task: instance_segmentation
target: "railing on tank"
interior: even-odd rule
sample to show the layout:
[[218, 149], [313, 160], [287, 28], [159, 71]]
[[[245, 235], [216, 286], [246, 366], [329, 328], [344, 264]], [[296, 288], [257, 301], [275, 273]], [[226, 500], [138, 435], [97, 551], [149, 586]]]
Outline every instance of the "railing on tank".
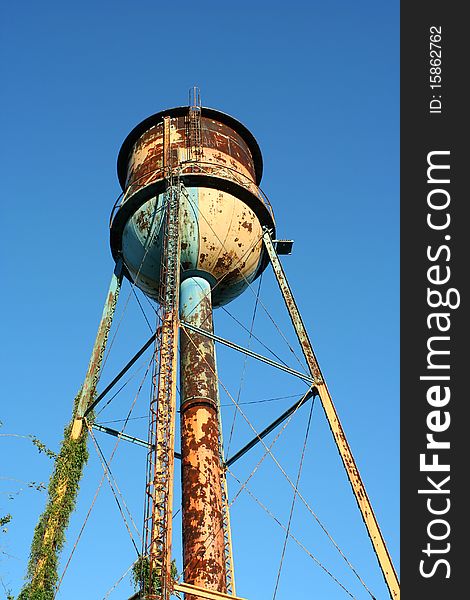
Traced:
[[[274, 221], [274, 215], [273, 210], [268, 198], [261, 188], [256, 185], [250, 177], [242, 173], [231, 167], [210, 162], [199, 161], [183, 161], [179, 163], [180, 175], [191, 174], [206, 174], [218, 176], [235, 182], [251, 192], [265, 205]], [[163, 179], [164, 175], [163, 167], [147, 172], [138, 177], [126, 190], [119, 195], [114, 204], [110, 217], [109, 223], [111, 228], [114, 217], [117, 211], [126, 201], [131, 196], [140, 189], [158, 180]]]

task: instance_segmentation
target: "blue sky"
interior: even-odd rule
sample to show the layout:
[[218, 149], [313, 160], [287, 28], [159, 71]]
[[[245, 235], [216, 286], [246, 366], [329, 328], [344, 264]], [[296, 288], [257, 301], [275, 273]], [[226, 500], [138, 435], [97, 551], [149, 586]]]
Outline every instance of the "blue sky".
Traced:
[[[190, 86], [199, 85], [203, 104], [230, 114], [244, 123], [258, 139], [265, 163], [261, 186], [274, 207], [279, 237], [295, 239], [294, 253], [282, 260], [397, 570], [399, 566], [399, 153], [399, 3], [366, 1], [222, 3], [84, 2], [11, 3], [1, 11], [2, 103], [1, 298], [2, 332], [0, 512], [14, 516], [7, 533], [0, 533], [0, 597], [5, 588], [17, 593], [21, 586], [34, 527], [45, 502], [45, 493], [27, 485], [47, 481], [53, 464], [26, 439], [4, 434], [34, 435], [56, 451], [85, 372], [113, 266], [108, 239], [109, 213], [120, 190], [116, 175], [116, 157], [123, 139], [140, 120], [164, 108], [186, 104]], [[299, 490], [377, 598], [387, 598], [387, 592], [319, 402], [315, 401]], [[103, 598], [136, 557], [112, 495], [105, 482], [62, 582], [58, 599]], [[249, 495], [243, 492], [233, 503], [232, 517], [237, 591], [242, 598], [272, 599], [284, 540], [283, 530]], [[250, 422], [259, 430], [272, 421], [305, 390], [300, 382], [219, 348], [219, 379], [240, 402], [269, 401], [243, 405]], [[277, 598], [348, 598], [348, 594], [291, 539], [282, 566]], [[292, 523], [292, 533], [357, 599], [370, 597], [298, 499]], [[128, 285], [124, 285], [116, 318], [120, 325], [101, 379], [106, 384], [150, 334]], [[272, 322], [271, 316], [296, 350], [295, 338], [269, 270], [263, 278], [254, 332], [293, 367], [299, 366]], [[121, 442], [111, 467], [137, 527], [141, 528], [145, 473], [145, 450]], [[266, 459], [250, 483], [252, 493], [286, 524], [293, 493], [272, 460]], [[103, 469], [90, 442], [90, 456], [62, 559], [65, 566], [100, 480]], [[296, 476], [310, 407], [306, 404], [274, 445], [276, 457], [293, 480]], [[133, 401], [147, 362], [142, 360], [128, 385], [100, 415], [101, 422], [123, 419]], [[221, 308], [214, 314], [217, 333], [247, 345], [247, 336]], [[135, 406], [129, 433], [145, 438], [148, 392], [145, 387]], [[249, 328], [253, 312], [254, 295], [249, 291], [226, 308]], [[244, 482], [263, 453], [259, 448], [232, 467], [235, 476]], [[252, 436], [243, 418], [237, 416], [230, 445], [233, 452]], [[128, 576], [108, 595], [113, 600], [126, 599], [132, 594]], [[229, 439], [234, 410], [226, 405], [223, 416], [225, 441]], [[96, 432], [96, 438], [108, 457], [115, 443]], [[176, 517], [174, 550], [180, 566], [180, 526]], [[238, 483], [229, 475], [230, 497], [237, 493]], [[148, 303], [141, 297], [148, 318], [153, 318]], [[221, 391], [222, 405], [232, 403]]]

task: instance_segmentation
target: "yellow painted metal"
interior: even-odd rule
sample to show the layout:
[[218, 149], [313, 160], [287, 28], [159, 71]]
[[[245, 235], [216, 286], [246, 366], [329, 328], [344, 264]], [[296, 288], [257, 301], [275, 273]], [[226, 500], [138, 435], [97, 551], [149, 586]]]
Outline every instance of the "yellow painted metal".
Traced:
[[[51, 516], [46, 523], [42, 540], [42, 547], [48, 549], [55, 546], [55, 539], [61, 526], [60, 517], [60, 513], [57, 512]], [[32, 581], [37, 589], [44, 589], [45, 585], [45, 581], [47, 577], [47, 573], [45, 569], [47, 560], [47, 556], [43, 555], [38, 559], [35, 565]], [[64, 497], [69, 488], [70, 482], [62, 475], [58, 483], [56, 494], [54, 498], [54, 504], [57, 506], [61, 506]]]
[[213, 189], [199, 188], [198, 199], [199, 256], [198, 261], [198, 268], [212, 274], [217, 280], [229, 278], [231, 282], [238, 281], [244, 281], [244, 277], [249, 277], [256, 269], [260, 259], [262, 248], [262, 231], [260, 223], [254, 212], [241, 201], [229, 193]]
[[400, 587], [397, 575], [366, 491], [345, 434], [321, 371], [309, 338], [280, 262], [275, 250], [269, 231], [264, 231], [263, 239], [278, 283], [305, 357], [310, 372], [315, 381], [315, 385], [350, 483], [375, 552], [392, 600], [398, 600], [400, 596]]
[[[223, 516], [224, 546], [227, 592], [229, 595], [236, 596], [236, 590], [233, 551], [231, 529], [230, 512], [226, 468], [221, 468], [220, 474], [222, 493], [222, 512]], [[219, 385], [216, 386], [217, 394], [217, 400], [219, 428], [219, 444], [220, 464], [225, 466], [222, 418]], [[214, 346], [214, 361], [215, 373], [218, 373], [217, 364], [216, 352]]]
[[236, 589], [234, 569], [233, 555], [232, 538], [231, 533], [230, 512], [228, 502], [228, 491], [225, 471], [221, 474], [222, 484], [223, 512], [224, 518], [224, 535], [225, 541], [226, 563], [227, 589], [232, 592], [232, 597], [236, 595]]
[[77, 440], [80, 436], [82, 432], [83, 426], [83, 417], [75, 417], [74, 421], [73, 422], [71, 433], [71, 437], [73, 440]]
[[245, 600], [245, 599], [213, 590], [202, 588], [183, 582], [184, 583], [175, 583], [172, 589], [176, 592], [179, 592], [202, 598], [209, 600]]
[[[226, 473], [226, 469], [222, 468], [220, 473], [222, 492], [222, 508], [224, 536], [224, 546], [226, 573], [227, 592], [234, 596], [236, 595], [236, 589], [234, 567], [233, 551], [231, 529], [230, 512], [228, 490]], [[219, 448], [221, 465], [225, 465], [223, 434], [219, 388], [217, 385], [217, 399], [219, 427]], [[214, 348], [214, 355], [215, 371], [217, 372], [216, 356]]]
[[391, 597], [395, 600], [400, 599], [400, 588], [398, 578], [369, 499], [338, 416], [328, 389], [324, 380], [316, 386], [325, 413], [355, 496], [370, 538], [376, 554]]

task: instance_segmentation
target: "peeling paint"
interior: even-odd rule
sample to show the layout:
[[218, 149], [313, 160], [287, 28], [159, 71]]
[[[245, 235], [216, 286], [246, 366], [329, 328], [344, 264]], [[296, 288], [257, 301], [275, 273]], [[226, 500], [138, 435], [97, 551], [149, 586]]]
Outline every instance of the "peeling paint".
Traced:
[[[223, 592], [227, 591], [225, 564], [220, 455], [219, 448], [219, 423], [217, 411], [217, 387], [214, 342], [208, 338], [199, 334], [182, 331], [180, 360], [181, 378], [181, 436], [183, 551], [184, 580], [189, 583]], [[200, 277], [184, 281], [182, 292], [182, 319], [212, 332], [212, 308], [210, 300], [210, 285]], [[186, 595], [187, 600], [196, 600], [196, 597]]]

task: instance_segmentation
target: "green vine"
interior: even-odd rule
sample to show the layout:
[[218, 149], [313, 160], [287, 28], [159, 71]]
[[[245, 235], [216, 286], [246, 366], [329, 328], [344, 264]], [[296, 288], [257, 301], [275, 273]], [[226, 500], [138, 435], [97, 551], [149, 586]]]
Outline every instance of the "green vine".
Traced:
[[46, 445], [42, 442], [35, 436], [31, 435], [29, 436], [34, 446], [38, 449], [39, 453], [44, 453], [50, 458], [57, 458], [57, 454], [53, 452], [53, 451], [46, 447]]
[[5, 533], [7, 532], [7, 528], [6, 526], [10, 523], [12, 519], [12, 515], [8, 513], [8, 514], [1, 517], [0, 518], [0, 528], [4, 534]]
[[[148, 556], [142, 556], [141, 554], [133, 566], [131, 576], [135, 591], [144, 591], [147, 593], [158, 595], [161, 593], [161, 579], [159, 570], [153, 570], [150, 576], [150, 561]], [[173, 581], [177, 581], [178, 575], [175, 559], [171, 564], [171, 577]]]
[[[26, 582], [17, 600], [53, 600], [58, 579], [58, 572], [59, 556], [65, 542], [65, 532], [75, 505], [81, 477], [88, 458], [87, 443], [87, 430], [85, 426], [77, 439], [73, 439], [71, 434], [80, 395], [80, 391], [75, 398], [72, 422], [64, 429], [64, 437], [60, 451], [56, 458], [53, 472], [49, 481], [48, 490], [48, 498], [46, 507], [40, 518], [35, 530], [31, 546]], [[40, 451], [45, 449], [35, 443]]]

